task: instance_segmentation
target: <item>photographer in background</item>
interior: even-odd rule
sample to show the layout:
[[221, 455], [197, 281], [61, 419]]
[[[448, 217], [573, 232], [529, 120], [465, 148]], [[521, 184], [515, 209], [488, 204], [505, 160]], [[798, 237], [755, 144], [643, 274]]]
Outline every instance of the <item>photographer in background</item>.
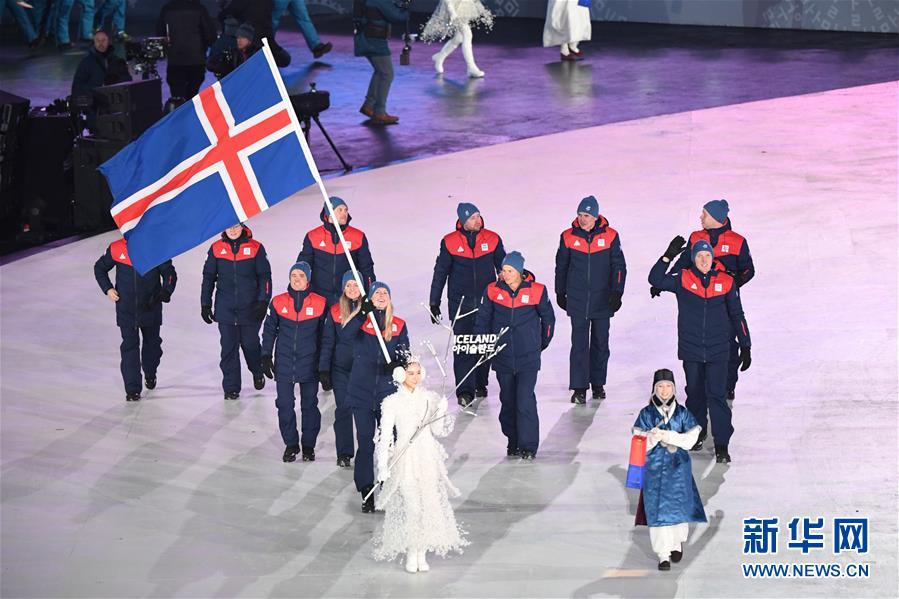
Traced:
[[168, 60], [166, 80], [170, 88], [171, 96], [188, 100], [197, 94], [203, 82], [205, 75], [206, 52], [216, 39], [216, 30], [214, 22], [205, 7], [197, 0], [170, 0], [162, 7], [156, 26], [156, 35], [168, 37]]
[[291, 59], [290, 54], [276, 43], [273, 27], [273, 0], [219, 0], [221, 11], [218, 19], [223, 22], [227, 17], [232, 17], [240, 23], [251, 25], [255, 34], [254, 40], [261, 48], [263, 37], [268, 40], [273, 57], [277, 66], [281, 68], [289, 66]]
[[390, 125], [398, 123], [399, 117], [386, 113], [386, 102], [394, 76], [391, 54], [388, 42], [391, 31], [391, 23], [401, 24], [408, 21], [410, 0], [354, 0], [353, 18], [354, 22], [354, 55], [366, 57], [373, 67], [373, 72], [366, 97], [360, 112], [369, 118], [372, 125]]
[[234, 29], [234, 20], [229, 18], [225, 22], [225, 28], [222, 35], [213, 47], [206, 65], [208, 70], [214, 73], [217, 79], [221, 79], [234, 70], [261, 48], [261, 44], [257, 41], [254, 29], [249, 23], [244, 23]]
[[[80, 62], [75, 73], [72, 84], [72, 95], [74, 103], [84, 107], [85, 115], [87, 119], [87, 128], [94, 130], [96, 118], [96, 111], [93, 107], [92, 92], [95, 88], [132, 80], [127, 63], [121, 58], [115, 54], [114, 47], [109, 44], [109, 36], [101, 30], [94, 33], [91, 46], [87, 54]], [[74, 99], [79, 97], [84, 98], [80, 101]]]

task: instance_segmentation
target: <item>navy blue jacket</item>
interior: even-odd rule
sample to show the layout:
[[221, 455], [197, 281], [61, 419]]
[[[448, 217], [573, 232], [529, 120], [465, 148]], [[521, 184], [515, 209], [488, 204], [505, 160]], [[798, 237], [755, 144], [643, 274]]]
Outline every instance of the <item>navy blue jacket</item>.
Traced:
[[[311, 289], [326, 298], [330, 304], [335, 303], [343, 292], [341, 285], [342, 277], [350, 268], [349, 263], [340, 245], [338, 236], [333, 224], [329, 222], [327, 211], [324, 207], [319, 217], [324, 224], [306, 233], [302, 248], [297, 258], [297, 262], [304, 261], [311, 265], [312, 271]], [[342, 230], [355, 264], [366, 288], [376, 280], [373, 263], [365, 233], [349, 225], [352, 217], [348, 216], [347, 223]]]
[[252, 232], [246, 226], [238, 239], [231, 241], [224, 232], [222, 238], [211, 244], [203, 270], [203, 280], [201, 290], [201, 306], [213, 306], [213, 292], [215, 288], [215, 298], [214, 309], [215, 319], [218, 323], [239, 325], [254, 324], [258, 322], [253, 315], [253, 306], [259, 302], [269, 303], [272, 293], [271, 269], [263, 245], [252, 238]]
[[490, 284], [484, 292], [476, 318], [475, 329], [476, 334], [499, 333], [506, 327], [510, 328], [497, 342], [497, 346], [508, 344], [491, 362], [495, 372], [510, 373], [539, 370], [541, 366], [541, 351], [548, 346], [554, 333], [555, 317], [545, 286], [538, 282], [523, 281], [514, 293], [505, 282], [500, 281]]
[[276, 380], [297, 382], [316, 382], [318, 378], [318, 367], [319, 353], [326, 310], [325, 298], [309, 290], [295, 291], [289, 287], [286, 292], [274, 297], [270, 302], [268, 314], [263, 325], [262, 348], [262, 355], [274, 356], [274, 372]]
[[623, 294], [626, 276], [626, 263], [617, 231], [609, 226], [606, 218], [600, 215], [594, 228], [589, 232], [580, 228], [575, 220], [570, 228], [562, 233], [556, 256], [555, 277], [555, 289], [557, 294], [567, 296], [566, 313], [573, 318], [597, 318], [609, 316], [609, 293], [614, 290]]
[[751, 343], [748, 325], [744, 316], [737, 285], [731, 276], [714, 268], [704, 276], [693, 266], [666, 275], [668, 264], [660, 258], [650, 271], [649, 281], [652, 286], [675, 293], [678, 303], [678, 358], [685, 361], [706, 362], [728, 361], [730, 341], [736, 331], [740, 346], [749, 347]]
[[430, 295], [430, 305], [439, 305], [445, 284], [447, 288], [449, 318], [454, 317], [460, 302], [464, 296], [463, 312], [472, 310], [476, 307], [487, 286], [496, 281], [506, 253], [499, 235], [485, 228], [476, 233], [464, 230], [461, 223], [457, 221], [456, 230], [446, 235], [441, 241], [439, 253], [435, 263]]
[[743, 236], [733, 231], [731, 227], [731, 221], [729, 217], [722, 227], [714, 229], [694, 231], [690, 236], [686, 249], [680, 256], [671, 269], [672, 272], [677, 272], [692, 265], [691, 254], [692, 245], [700, 240], [704, 240], [710, 243], [714, 249], [714, 257], [722, 263], [728, 274], [735, 278], [737, 286], [741, 287], [754, 277], [754, 265], [747, 241]]
[[[381, 400], [397, 390], [390, 373], [384, 373], [386, 363], [370, 318], [358, 315], [348, 323], [346, 328], [355, 331], [355, 336], [352, 342], [354, 353], [349, 385], [349, 405], [356, 408], [379, 410]], [[404, 321], [394, 315], [392, 325], [392, 338], [385, 342], [392, 361], [397, 359], [399, 350], [408, 351], [409, 345], [408, 331]], [[383, 327], [384, 319], [384, 311], [375, 311], [379, 326]]]
[[[119, 239], [111, 244], [94, 265], [94, 273], [98, 284], [104, 294], [114, 287], [120, 296], [116, 304], [116, 324], [121, 327], [145, 327], [162, 326], [162, 307], [160, 302], [148, 308], [148, 305], [155, 296], [164, 291], [170, 296], [174, 291], [177, 280], [177, 274], [171, 260], [167, 261], [152, 269], [142, 276], [133, 267], [128, 254], [126, 239]], [[108, 274], [111, 269], [116, 267], [115, 286], [111, 281]]]
[[319, 361], [319, 371], [331, 371], [336, 368], [350, 373], [353, 362], [354, 343], [360, 324], [351, 320], [349, 325], [345, 327], [341, 325], [340, 307], [339, 302], [331, 305], [326, 318], [323, 331], [321, 353]]

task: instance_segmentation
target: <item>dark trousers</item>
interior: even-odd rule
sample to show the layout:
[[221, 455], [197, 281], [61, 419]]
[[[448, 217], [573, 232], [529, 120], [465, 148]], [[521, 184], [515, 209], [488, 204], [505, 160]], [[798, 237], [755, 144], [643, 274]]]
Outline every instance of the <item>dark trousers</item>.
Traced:
[[352, 456], [354, 452], [353, 425], [353, 412], [348, 403], [348, 388], [350, 372], [339, 368], [334, 367], [331, 372], [335, 405], [334, 429], [336, 444], [336, 451], [338, 456]]
[[166, 80], [170, 88], [171, 96], [183, 98], [189, 100], [197, 94], [205, 78], [205, 65], [170, 65], [167, 67]]
[[685, 404], [702, 428], [704, 436], [708, 426], [708, 416], [710, 416], [713, 430], [715, 446], [727, 446], [733, 433], [732, 418], [731, 410], [726, 401], [727, 361], [713, 362], [701, 362], [683, 361], [683, 366], [686, 378], [686, 390], [687, 398]]
[[739, 377], [739, 373], [740, 359], [739, 354], [740, 346], [736, 335], [730, 340], [730, 351], [727, 368], [727, 382], [726, 386], [728, 391], [734, 391]]
[[525, 371], [516, 373], [496, 373], [500, 388], [500, 397], [501, 407], [499, 417], [502, 432], [508, 438], [508, 448], [536, 452], [539, 444], [539, 422], [535, 392], [538, 371]]
[[290, 379], [282, 380], [276, 376], [276, 404], [278, 415], [280, 432], [285, 446], [294, 446], [299, 445], [303, 447], [314, 448], [321, 425], [321, 416], [318, 406], [318, 382], [300, 382], [301, 418], [302, 439], [298, 436], [295, 406], [295, 395], [294, 384]]
[[606, 384], [608, 361], [610, 356], [609, 339], [610, 317], [604, 317], [592, 319], [580, 318], [571, 318], [570, 382], [569, 388], [573, 390], [578, 389], [596, 388]]
[[352, 407], [353, 419], [355, 423], [358, 447], [355, 458], [354, 467], [354, 480], [357, 490], [361, 492], [366, 488], [374, 484], [374, 437], [380, 418], [380, 411], [376, 411], [369, 408]]
[[[120, 347], [121, 361], [120, 366], [126, 393], [140, 393], [144, 387], [141, 377], [141, 370], [147, 377], [155, 377], [162, 355], [160, 326], [153, 327], [120, 327], [122, 342]], [[143, 342], [141, 347], [141, 336]]]
[[[462, 384], [456, 391], [457, 396], [466, 393], [473, 397], [476, 389], [481, 388], [486, 388], [488, 384], [490, 366], [487, 362], [476, 369]], [[456, 386], [475, 365], [480, 357], [476, 354], [453, 354], [453, 367]], [[473, 314], [456, 322], [453, 328], [454, 334], [459, 335], [474, 334], [475, 315]]]
[[239, 392], [241, 388], [241, 368], [239, 351], [242, 349], [247, 366], [255, 379], [263, 376], [261, 365], [261, 349], [259, 337], [260, 324], [244, 325], [233, 325], [219, 323], [221, 350], [221, 358], [220, 365], [223, 375], [222, 387], [225, 392]]
[[371, 77], [370, 82], [365, 100], [365, 104], [372, 107], [376, 115], [382, 115], [386, 113], [386, 103], [390, 88], [394, 77], [394, 73], [391, 55], [385, 56], [371, 56], [367, 57], [374, 70]]

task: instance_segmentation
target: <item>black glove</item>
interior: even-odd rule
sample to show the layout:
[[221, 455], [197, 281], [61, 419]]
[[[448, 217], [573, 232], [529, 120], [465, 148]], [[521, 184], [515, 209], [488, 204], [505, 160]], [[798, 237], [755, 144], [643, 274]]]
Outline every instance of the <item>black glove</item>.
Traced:
[[265, 318], [267, 312], [268, 306], [267, 302], [259, 301], [254, 304], [253, 309], [253, 315], [256, 320], [261, 321]]
[[660, 288], [653, 286], [650, 289], [651, 298], [659, 297], [661, 294], [663, 290]]
[[161, 302], [165, 303], [169, 303], [171, 299], [171, 293], [169, 290], [163, 289], [159, 292], [159, 297]]
[[440, 318], [441, 320], [441, 316], [440, 304], [430, 304], [430, 311], [432, 316], [432, 320], [433, 324], [439, 324]]
[[262, 358], [262, 366], [263, 374], [269, 379], [274, 379], [273, 368], [273, 361], [272, 356], [264, 355]]
[[611, 315], [612, 316], [621, 308], [622, 304], [622, 292], [615, 290], [610, 291], [608, 303]]
[[323, 391], [329, 391], [333, 389], [331, 374], [329, 371], [319, 371], [318, 376]]
[[662, 257], [672, 260], [680, 254], [686, 248], [686, 242], [684, 238], [678, 235], [670, 242], [668, 247]]
[[557, 294], [556, 298], [557, 300], [557, 304], [561, 310], [566, 310], [567, 308], [567, 296], [563, 294]]
[[741, 364], [740, 371], [746, 371], [750, 367], [751, 363], [751, 348], [748, 346], [741, 346], [739, 355]]
[[365, 296], [362, 301], [360, 308], [360, 314], [364, 319], [369, 314], [375, 310], [375, 307], [369, 296]]
[[395, 360], [385, 364], [382, 372], [386, 375], [392, 375], [395, 368], [403, 366], [403, 361]]
[[215, 316], [212, 310], [212, 306], [204, 305], [201, 308], [201, 316], [204, 321], [208, 324], [213, 324]]

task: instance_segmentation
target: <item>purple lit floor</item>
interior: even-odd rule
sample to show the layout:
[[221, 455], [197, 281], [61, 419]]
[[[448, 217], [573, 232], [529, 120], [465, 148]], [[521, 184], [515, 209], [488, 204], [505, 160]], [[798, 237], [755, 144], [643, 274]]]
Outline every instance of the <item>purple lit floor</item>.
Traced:
[[[220, 397], [217, 332], [199, 319], [198, 296], [204, 247], [175, 259], [180, 285], [166, 311], [160, 385], [138, 404], [125, 404], [118, 371], [118, 335], [111, 306], [95, 287], [90, 266], [115, 235], [86, 239], [0, 267], [2, 290], [2, 589], [2, 596], [348, 596], [547, 597], [896, 596], [897, 584], [897, 83], [890, 82], [640, 119], [512, 142], [391, 166], [327, 181], [329, 191], [350, 201], [355, 223], [368, 232], [379, 274], [393, 286], [397, 312], [408, 320], [413, 340], [445, 341], [422, 310], [440, 237], [451, 228], [457, 200], [475, 201], [510, 249], [521, 249], [537, 278], [550, 284], [558, 233], [570, 222], [578, 198], [593, 192], [622, 237], [630, 274], [623, 308], [613, 321], [608, 400], [576, 408], [567, 400], [568, 324], [563, 316], [538, 382], [542, 445], [535, 463], [507, 462], [499, 427], [496, 383], [474, 417], [462, 415], [447, 444], [451, 476], [463, 494], [454, 505], [473, 542], [462, 556], [433, 560], [430, 574], [408, 575], [397, 565], [371, 561], [369, 539], [381, 516], [361, 515], [351, 473], [333, 465], [333, 397], [323, 393], [324, 426], [314, 464], [281, 464], [272, 385], [227, 404]], [[676, 352], [674, 298], [650, 299], [645, 274], [673, 235], [696, 229], [701, 203], [724, 195], [731, 201], [733, 223], [751, 241], [758, 274], [741, 294], [754, 340], [754, 363], [738, 386], [731, 466], [716, 465], [710, 451], [693, 454], [693, 470], [711, 522], [693, 528], [684, 561], [666, 573], [656, 571], [647, 531], [632, 526], [636, 493], [623, 489], [630, 425], [647, 398], [653, 368], [672, 367], [684, 389]], [[253, 230], [268, 249], [280, 288], [305, 231], [315, 225], [321, 199], [310, 189], [254, 219]], [[870, 517], [869, 555], [833, 555], [828, 548], [805, 557], [787, 547], [786, 523], [794, 517]], [[739, 564], [749, 563], [870, 563], [870, 579], [744, 580]], [[778, 517], [782, 525], [777, 556], [743, 557], [742, 518]]]

